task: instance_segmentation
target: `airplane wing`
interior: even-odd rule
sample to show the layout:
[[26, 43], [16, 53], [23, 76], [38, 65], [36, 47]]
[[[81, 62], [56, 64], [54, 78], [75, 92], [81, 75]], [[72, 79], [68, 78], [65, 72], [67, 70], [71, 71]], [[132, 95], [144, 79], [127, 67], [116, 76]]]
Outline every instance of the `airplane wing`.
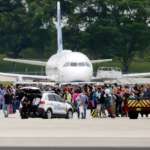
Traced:
[[146, 72], [148, 73], [138, 73], [124, 74], [121, 76], [125, 77], [150, 77], [150, 72]]
[[[15, 62], [20, 63], [33, 65], [42, 66], [46, 66], [46, 62], [42, 61], [31, 60], [21, 59], [6, 58], [5, 58], [3, 59], [4, 61]], [[96, 63], [109, 62], [113, 60], [111, 59], [101, 59], [97, 60], [91, 60], [92, 65], [93, 64]]]
[[41, 80], [48, 80], [50, 79], [46, 76], [36, 75], [28, 75], [22, 74], [8, 73], [4, 73], [0, 72], [0, 77], [2, 78], [3, 77], [5, 81], [20, 81], [21, 82], [25, 80], [23, 79]]
[[100, 59], [98, 60], [90, 60], [92, 64], [96, 63], [109, 62], [113, 60], [111, 59]]
[[19, 59], [6, 58], [2, 59], [5, 61], [14, 62], [20, 63], [33, 65], [42, 66], [46, 66], [46, 62], [42, 61], [31, 60]]

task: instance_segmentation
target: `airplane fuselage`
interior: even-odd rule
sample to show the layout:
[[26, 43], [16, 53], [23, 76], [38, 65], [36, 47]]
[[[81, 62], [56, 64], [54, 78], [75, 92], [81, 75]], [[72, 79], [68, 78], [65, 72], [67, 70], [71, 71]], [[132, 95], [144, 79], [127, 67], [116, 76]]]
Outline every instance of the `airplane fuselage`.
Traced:
[[50, 80], [61, 82], [79, 81], [90, 81], [92, 77], [93, 73], [93, 69], [92, 64], [88, 58], [87, 56], [82, 53], [78, 52], [73, 52], [69, 50], [64, 50], [50, 57], [47, 63], [46, 68], [46, 74]]

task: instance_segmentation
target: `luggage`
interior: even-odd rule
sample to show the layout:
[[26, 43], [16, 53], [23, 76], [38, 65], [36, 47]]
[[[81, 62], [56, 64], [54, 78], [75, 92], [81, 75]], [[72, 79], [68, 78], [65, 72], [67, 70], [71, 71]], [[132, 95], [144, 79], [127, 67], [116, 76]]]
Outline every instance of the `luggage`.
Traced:
[[92, 100], [89, 100], [88, 103], [88, 108], [91, 109], [95, 109], [96, 107], [96, 102]]
[[115, 118], [115, 115], [114, 115], [111, 107], [107, 108], [107, 110], [111, 118]]
[[7, 110], [8, 108], [8, 114], [13, 114], [13, 108], [12, 104], [9, 104]]

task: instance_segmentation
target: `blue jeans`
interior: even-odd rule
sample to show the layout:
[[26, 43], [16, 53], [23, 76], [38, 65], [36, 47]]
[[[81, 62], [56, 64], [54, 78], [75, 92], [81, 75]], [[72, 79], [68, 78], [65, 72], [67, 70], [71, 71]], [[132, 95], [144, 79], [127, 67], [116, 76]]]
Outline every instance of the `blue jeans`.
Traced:
[[86, 112], [87, 108], [85, 106], [84, 108], [83, 119], [86, 119]]
[[8, 117], [8, 105], [7, 104], [3, 104], [3, 112], [5, 117]]
[[83, 106], [83, 112], [80, 112], [79, 107], [78, 110], [78, 118], [80, 118], [80, 115], [82, 119], [86, 119], [86, 113], [87, 107], [85, 106]]

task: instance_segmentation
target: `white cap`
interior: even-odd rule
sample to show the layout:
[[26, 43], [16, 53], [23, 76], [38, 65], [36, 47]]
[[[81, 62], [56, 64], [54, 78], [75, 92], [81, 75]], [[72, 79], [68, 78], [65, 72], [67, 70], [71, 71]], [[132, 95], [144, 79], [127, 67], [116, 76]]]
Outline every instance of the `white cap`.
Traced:
[[110, 94], [110, 89], [105, 89], [105, 94]]

